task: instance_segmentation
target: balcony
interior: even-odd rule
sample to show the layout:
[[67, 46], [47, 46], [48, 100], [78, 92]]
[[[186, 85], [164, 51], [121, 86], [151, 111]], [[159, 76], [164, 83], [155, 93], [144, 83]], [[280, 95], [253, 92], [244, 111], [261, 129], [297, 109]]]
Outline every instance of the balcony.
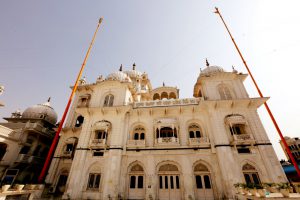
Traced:
[[127, 143], [127, 147], [145, 147], [145, 140], [128, 140]]
[[53, 137], [55, 133], [55, 131], [50, 130], [44, 127], [38, 123], [26, 123], [25, 128], [25, 129], [36, 132], [36, 133], [40, 133], [44, 135], [50, 137], [48, 136]]
[[168, 146], [166, 145], [170, 146], [177, 145], [175, 146], [179, 145], [179, 139], [175, 137], [160, 137], [162, 138], [157, 138], [156, 140], [156, 144], [160, 146], [166, 146], [164, 145]]
[[91, 148], [96, 147], [105, 147], [106, 143], [106, 139], [92, 139], [90, 143], [90, 147], [93, 147]]
[[199, 138], [189, 138], [189, 142], [190, 146], [210, 146], [210, 142], [208, 137], [201, 137]]
[[253, 138], [252, 134], [242, 134], [238, 135], [234, 134], [233, 137], [233, 143], [236, 144], [254, 144], [255, 142], [254, 138]]

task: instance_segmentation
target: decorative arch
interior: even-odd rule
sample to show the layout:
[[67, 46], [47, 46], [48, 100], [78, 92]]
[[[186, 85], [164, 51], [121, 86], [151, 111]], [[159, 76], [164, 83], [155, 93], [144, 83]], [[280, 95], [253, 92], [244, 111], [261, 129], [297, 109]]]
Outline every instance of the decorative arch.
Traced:
[[87, 171], [88, 175], [87, 186], [86, 185], [87, 190], [100, 190], [101, 182], [102, 178], [101, 177], [102, 167], [100, 162], [96, 161], [97, 162], [92, 163], [89, 167]]
[[169, 95], [169, 99], [176, 99], [176, 94], [173, 92], [172, 91]]
[[198, 161], [194, 163], [193, 167], [194, 179], [195, 191], [196, 199], [214, 199], [214, 196], [213, 191], [214, 185], [211, 174], [210, 166], [204, 162], [202, 161]]
[[105, 95], [103, 103], [103, 107], [112, 107], [114, 103], [114, 95], [110, 93], [106, 95]]
[[168, 99], [168, 93], [166, 92], [162, 92], [161, 95], [161, 99]]
[[217, 87], [220, 97], [220, 99], [224, 100], [228, 100], [233, 99], [234, 95], [233, 97], [233, 92], [231, 91], [229, 86], [226, 84], [222, 83], [217, 86]]
[[157, 165], [157, 169], [159, 192], [159, 199], [163, 198], [164, 195], [169, 191], [168, 197], [169, 195], [170, 199], [174, 199], [171, 197], [177, 196], [177, 197], [182, 195], [181, 190], [181, 186], [183, 185], [183, 181], [181, 179], [181, 169], [179, 164], [173, 161], [162, 161]]
[[157, 93], [156, 92], [153, 96], [153, 100], [160, 100], [160, 95]]
[[159, 173], [160, 166], [161, 167], [164, 165], [175, 165], [178, 170], [179, 174], [180, 173], [182, 172], [182, 168], [181, 167], [177, 162], [169, 160], [165, 160], [167, 161], [161, 161], [161, 162], [157, 164], [156, 169], [157, 173]]
[[137, 165], [141, 166], [142, 167], [144, 172], [146, 172], [146, 168], [145, 165], [140, 161], [136, 160], [132, 162], [128, 165], [127, 172], [129, 173], [132, 167], [136, 166]]
[[137, 198], [139, 199], [144, 196], [146, 182], [145, 179], [145, 168], [143, 164], [139, 161], [135, 161], [131, 163], [130, 163], [128, 167], [128, 179], [129, 193], [128, 195], [130, 199], [133, 198], [133, 199]]
[[70, 156], [74, 157], [73, 156], [75, 152], [76, 147], [78, 142], [78, 138], [76, 137], [70, 137], [68, 138], [64, 141], [63, 152], [64, 155]]
[[106, 120], [100, 120], [102, 121], [95, 122], [92, 126], [92, 133], [93, 131], [92, 138], [95, 140], [92, 140], [96, 143], [105, 143], [105, 141], [108, 137], [108, 135], [112, 127], [112, 123]]
[[132, 127], [130, 135], [130, 138], [133, 140], [145, 140], [146, 130], [145, 126], [144, 125], [139, 123], [139, 124], [136, 125]]
[[258, 169], [255, 165], [254, 163], [247, 161], [242, 163], [245, 163], [242, 166], [242, 170], [246, 184], [261, 184], [260, 176], [258, 170], [256, 169]]

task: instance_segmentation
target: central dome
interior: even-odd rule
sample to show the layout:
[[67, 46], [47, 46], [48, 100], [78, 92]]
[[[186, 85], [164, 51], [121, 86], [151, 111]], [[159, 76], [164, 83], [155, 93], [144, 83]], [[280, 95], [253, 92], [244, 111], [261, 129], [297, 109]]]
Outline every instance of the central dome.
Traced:
[[124, 71], [124, 73], [126, 73], [130, 78], [134, 78], [135, 79], [139, 77], [143, 77], [142, 76], [143, 73], [139, 71], [135, 70], [127, 70], [129, 71]]
[[226, 71], [222, 68], [218, 66], [208, 66], [203, 70], [201, 71], [200, 75], [206, 76], [207, 75], [213, 75], [221, 72], [225, 72]]
[[44, 119], [49, 122], [53, 124], [55, 124], [57, 121], [57, 114], [54, 110], [50, 105], [50, 102], [46, 102], [46, 103], [34, 105], [28, 108], [23, 112], [22, 117], [23, 118], [28, 118], [37, 119], [39, 118]]
[[125, 73], [121, 71], [118, 71], [114, 72], [110, 74], [106, 77], [106, 80], [115, 80], [123, 82], [131, 82], [131, 80], [129, 76]]

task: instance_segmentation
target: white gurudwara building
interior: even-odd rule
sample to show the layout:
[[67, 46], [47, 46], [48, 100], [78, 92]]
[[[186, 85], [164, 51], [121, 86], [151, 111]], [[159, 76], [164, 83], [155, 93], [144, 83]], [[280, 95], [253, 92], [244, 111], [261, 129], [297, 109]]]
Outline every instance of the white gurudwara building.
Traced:
[[166, 86], [152, 88], [148, 75], [135, 69], [135, 63], [132, 70], [122, 71], [122, 65], [119, 71], [113, 72], [105, 78], [101, 76], [93, 84], [87, 84], [83, 79], [77, 90], [76, 95], [58, 144], [45, 182], [50, 185], [49, 192], [63, 194], [63, 199], [207, 199], [233, 199], [235, 192], [234, 183], [288, 182], [256, 110], [269, 98], [250, 98], [243, 84], [248, 74], [239, 73], [235, 70], [228, 72], [217, 66], [209, 66], [208, 61], [206, 68], [201, 71], [196, 81], [192, 98], [179, 99], [179, 91], [176, 87]]

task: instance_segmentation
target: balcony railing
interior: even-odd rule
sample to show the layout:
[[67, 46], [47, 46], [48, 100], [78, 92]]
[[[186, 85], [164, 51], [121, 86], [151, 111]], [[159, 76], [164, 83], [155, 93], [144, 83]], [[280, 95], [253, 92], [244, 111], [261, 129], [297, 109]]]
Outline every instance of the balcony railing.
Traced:
[[252, 135], [253, 134], [245, 134], [235, 135], [234, 133], [233, 138], [234, 141], [233, 142], [237, 144], [237, 143], [239, 144], [250, 143], [254, 143], [255, 141]]
[[159, 145], [179, 145], [179, 139], [175, 137], [160, 137], [162, 138], [157, 138], [156, 140], [156, 144]]
[[49, 135], [53, 136], [54, 133], [55, 135], [55, 131], [50, 130], [44, 127], [38, 123], [28, 123], [25, 125], [25, 129], [27, 129], [37, 132], [41, 133], [45, 135]]
[[90, 145], [92, 147], [104, 147], [106, 143], [106, 139], [92, 139]]
[[207, 137], [202, 137], [198, 138], [189, 138], [189, 144], [193, 146], [200, 146], [205, 145], [203, 146], [208, 145], [210, 144], [209, 138]]
[[183, 105], [195, 105], [199, 104], [200, 98], [187, 98], [183, 99], [175, 99], [157, 100], [153, 101], [135, 102], [133, 105], [134, 108], [143, 107], [161, 107], [166, 106]]
[[127, 142], [127, 146], [130, 147], [145, 147], [145, 140], [128, 140]]

